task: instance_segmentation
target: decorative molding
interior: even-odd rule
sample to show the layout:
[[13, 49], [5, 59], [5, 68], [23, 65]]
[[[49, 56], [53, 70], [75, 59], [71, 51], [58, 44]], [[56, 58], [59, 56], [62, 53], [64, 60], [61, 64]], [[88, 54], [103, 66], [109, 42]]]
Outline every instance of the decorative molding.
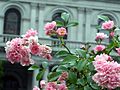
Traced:
[[44, 9], [46, 6], [46, 4], [39, 4], [39, 8], [42, 9]]
[[79, 13], [83, 13], [85, 10], [85, 8], [79, 7], [77, 9]]
[[31, 3], [29, 4], [33, 7], [31, 8], [35, 8], [39, 5], [36, 3]]
[[30, 18], [22, 18], [22, 20], [30, 21]]

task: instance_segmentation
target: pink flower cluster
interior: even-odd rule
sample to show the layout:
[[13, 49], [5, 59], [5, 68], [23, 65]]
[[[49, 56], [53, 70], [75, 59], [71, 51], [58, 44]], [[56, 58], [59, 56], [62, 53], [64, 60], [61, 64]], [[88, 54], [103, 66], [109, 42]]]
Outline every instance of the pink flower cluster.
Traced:
[[103, 41], [101, 40], [108, 38], [107, 34], [101, 33], [97, 33], [95, 40], [97, 41], [99, 40]]
[[23, 38], [18, 38], [12, 39], [12, 40], [7, 42], [6, 45], [5, 49], [6, 53], [6, 57], [8, 60], [9, 61], [12, 63], [18, 62], [17, 63], [21, 62], [19, 63], [23, 66], [27, 66], [31, 64], [34, 64], [34, 62], [31, 58], [31, 54], [37, 55], [43, 57], [43, 58], [47, 58], [48, 60], [52, 59], [52, 56], [50, 54], [52, 51], [53, 50], [49, 47], [45, 45], [40, 45], [38, 42], [37, 31], [35, 31], [32, 29], [30, 30], [28, 30], [28, 31], [24, 36]]
[[103, 45], [96, 45], [95, 49], [94, 47], [94, 52], [99, 52], [104, 50], [105, 48], [105, 46]]
[[46, 35], [50, 35], [48, 36], [54, 35], [63, 36], [67, 34], [67, 32], [65, 28], [63, 27], [57, 29], [57, 25], [55, 21], [50, 22], [52, 23], [47, 23], [44, 27]]
[[46, 83], [45, 80], [42, 80], [40, 83], [41, 88], [42, 88], [46, 90], [68, 90], [65, 83], [56, 84], [58, 83], [56, 82], [50, 82]]
[[118, 62], [111, 61], [110, 63], [109, 59], [110, 59], [108, 55], [104, 54], [100, 54], [102, 55], [98, 55], [95, 57], [95, 61], [93, 63], [94, 66], [96, 71], [98, 72], [91, 78], [97, 83], [99, 84], [97, 85], [104, 87], [102, 88], [114, 89], [118, 87], [120, 87], [120, 64], [116, 63]]
[[32, 29], [29, 29], [26, 33], [24, 37], [27, 38], [32, 37], [30, 36], [35, 36], [39, 33], [37, 31], [31, 28]]
[[113, 28], [114, 26], [114, 22], [112, 21], [107, 21], [102, 24], [102, 29], [109, 30]]

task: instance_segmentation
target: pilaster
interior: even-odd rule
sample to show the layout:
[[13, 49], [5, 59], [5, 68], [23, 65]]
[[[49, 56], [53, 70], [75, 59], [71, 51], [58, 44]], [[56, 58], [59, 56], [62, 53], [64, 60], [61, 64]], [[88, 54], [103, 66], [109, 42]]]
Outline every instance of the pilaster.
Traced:
[[37, 4], [35, 3], [31, 3], [31, 12], [30, 25], [31, 28], [36, 29], [36, 18], [37, 8]]
[[44, 13], [45, 5], [43, 4], [39, 4], [39, 14], [38, 18], [39, 16], [38, 21], [38, 34], [39, 32], [38, 36], [41, 37], [45, 37], [44, 26]]
[[43, 79], [43, 80], [48, 81], [47, 76], [49, 72], [49, 67], [47, 67], [44, 74]]
[[3, 31], [4, 27], [4, 17], [2, 16], [0, 16], [0, 34], [3, 34], [4, 29]]
[[84, 33], [85, 35], [84, 26], [84, 21], [85, 19], [84, 14], [85, 8], [78, 8], [78, 23], [79, 23], [77, 31], [77, 37], [78, 41], [84, 41]]
[[35, 70], [33, 71], [32, 84], [32, 88], [35, 86], [39, 86], [39, 83], [36, 79], [36, 77], [39, 72], [39, 70]]
[[[21, 35], [25, 34], [26, 32], [30, 27], [29, 28], [29, 23], [31, 19], [27, 18], [22, 18], [21, 29]], [[32, 28], [32, 27], [31, 26], [31, 28]]]
[[[86, 17], [85, 24], [85, 42], [90, 42], [91, 40], [91, 34], [95, 34], [91, 31], [91, 14], [92, 10], [87, 8], [84, 10], [86, 11], [85, 16], [86, 16], [85, 19]], [[92, 39], [92, 41], [93, 41], [93, 40]]]

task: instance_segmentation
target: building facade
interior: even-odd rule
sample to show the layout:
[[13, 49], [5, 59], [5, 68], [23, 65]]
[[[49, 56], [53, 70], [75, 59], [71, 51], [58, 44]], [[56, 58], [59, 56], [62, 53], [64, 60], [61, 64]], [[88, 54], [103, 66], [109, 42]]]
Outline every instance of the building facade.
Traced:
[[[100, 1], [94, 0], [0, 0], [0, 44], [2, 48], [4, 46], [6, 41], [10, 39], [4, 37], [16, 37], [25, 33], [28, 29], [32, 28], [36, 30], [38, 30], [38, 35], [41, 41], [46, 44], [49, 43], [50, 45], [53, 38], [46, 36], [44, 32], [44, 27], [45, 23], [52, 21], [55, 18], [59, 18], [62, 12], [66, 12], [70, 14], [70, 18], [75, 20], [75, 21], [79, 22], [79, 25], [75, 27], [68, 28], [68, 33], [66, 41], [72, 42], [67, 44], [70, 46], [72, 46], [75, 48], [79, 48], [80, 46], [80, 42], [93, 42], [97, 32], [99, 32], [100, 31], [96, 29], [96, 25], [100, 24], [102, 22], [96, 17], [99, 15], [104, 15], [108, 16], [111, 20], [113, 20], [118, 27], [120, 27], [120, 1], [114, 0], [98, 0]], [[3, 67], [8, 68], [12, 68], [12, 70], [6, 69], [5, 68], [5, 72], [10, 72], [12, 74], [8, 75], [7, 74], [9, 73], [5, 73], [9, 80], [11, 81], [10, 77], [14, 77], [11, 79], [13, 80], [12, 84], [6, 83], [8, 84], [2, 85], [10, 87], [9, 90], [32, 90], [32, 86], [39, 83], [35, 81], [34, 77], [38, 71], [32, 72], [27, 72], [27, 70], [25, 67], [24, 69], [18, 65], [14, 66], [9, 64], [6, 65]], [[5, 60], [5, 56], [4, 52], [0, 52], [0, 57]], [[20, 88], [13, 89], [13, 88], [18, 85], [19, 87]], [[17, 68], [17, 66], [20, 67], [16, 70], [13, 68]], [[39, 59], [36, 56], [35, 59]], [[23, 77], [23, 80], [19, 79]], [[7, 88], [3, 90], [8, 90], [8, 88]], [[57, 40], [55, 40], [54, 45], [56, 41]], [[16, 77], [15, 75], [16, 72]], [[19, 73], [24, 73], [22, 74]]]

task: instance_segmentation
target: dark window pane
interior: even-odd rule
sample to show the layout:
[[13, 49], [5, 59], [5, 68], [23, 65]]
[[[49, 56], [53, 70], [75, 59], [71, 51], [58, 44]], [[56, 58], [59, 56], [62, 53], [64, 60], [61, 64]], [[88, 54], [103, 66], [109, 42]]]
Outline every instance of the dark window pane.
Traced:
[[[108, 35], [109, 37], [109, 31], [102, 29], [98, 29], [98, 32], [104, 33]], [[101, 19], [98, 19], [98, 25], [101, 26], [102, 26], [102, 25], [105, 21]], [[103, 16], [107, 16], [109, 19], [109, 20], [113, 21], [113, 18], [109, 15], [107, 14], [103, 14]], [[109, 39], [104, 40], [104, 42], [105, 42], [109, 43], [111, 40], [110, 36]]]
[[9, 9], [8, 9], [5, 14], [4, 23], [4, 34], [12, 34], [19, 35], [20, 33], [20, 26], [21, 16], [20, 12], [16, 9], [13, 8]]
[[[52, 21], [60, 21], [64, 22], [64, 21], [61, 17], [61, 15], [63, 11], [57, 13], [55, 13], [52, 18]], [[53, 38], [59, 38], [56, 36], [50, 36]], [[67, 35], [66, 35], [62, 38], [67, 39]], [[60, 28], [59, 26], [58, 28]], [[67, 28], [66, 29], [67, 31]]]

